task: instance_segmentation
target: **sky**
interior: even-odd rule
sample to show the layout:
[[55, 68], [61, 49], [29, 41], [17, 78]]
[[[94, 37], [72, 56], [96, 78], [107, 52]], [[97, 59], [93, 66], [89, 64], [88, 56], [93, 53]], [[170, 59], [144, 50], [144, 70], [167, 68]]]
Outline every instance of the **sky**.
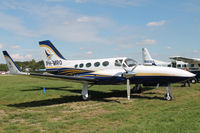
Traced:
[[[67, 59], [91, 59], [117, 57], [129, 57], [141, 62], [142, 60], [142, 48], [147, 47], [153, 58], [160, 60], [167, 61], [169, 56], [200, 57], [200, 0], [0, 0], [0, 51], [7, 50], [14, 60], [21, 61], [25, 61], [34, 59], [38, 61], [41, 60], [41, 53], [38, 41], [50, 40], [63, 55]], [[0, 55], [0, 63], [5, 63], [2, 53]]]

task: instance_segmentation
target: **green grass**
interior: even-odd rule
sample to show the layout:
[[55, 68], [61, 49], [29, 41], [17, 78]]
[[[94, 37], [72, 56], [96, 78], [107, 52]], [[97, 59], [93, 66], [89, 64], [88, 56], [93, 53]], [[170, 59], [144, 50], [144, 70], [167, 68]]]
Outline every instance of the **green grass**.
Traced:
[[[119, 133], [123, 132], [128, 133], [132, 132], [137, 133], [200, 133], [200, 84], [196, 84], [189, 88], [187, 87], [183, 88], [178, 84], [173, 85], [172, 88], [173, 95], [175, 99], [172, 101], [168, 101], [162, 100], [166, 90], [164, 86], [157, 89], [148, 88], [140, 94], [132, 94], [130, 102], [126, 99], [126, 85], [118, 85], [114, 86], [110, 85], [98, 86], [94, 86], [89, 89], [90, 100], [86, 101], [83, 101], [80, 95], [82, 84], [66, 82], [62, 80], [48, 80], [23, 76], [0, 76], [0, 132], [10, 133], [14, 133], [18, 132], [23, 133], [31, 133], [48, 132], [52, 133], [69, 132], [94, 132]], [[42, 87], [46, 87], [46, 94], [42, 94]]]

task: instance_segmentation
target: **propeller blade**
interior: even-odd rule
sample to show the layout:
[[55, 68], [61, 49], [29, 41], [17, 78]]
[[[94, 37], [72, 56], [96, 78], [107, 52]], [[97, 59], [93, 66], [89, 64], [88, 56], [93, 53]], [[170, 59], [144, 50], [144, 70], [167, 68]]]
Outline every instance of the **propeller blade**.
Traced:
[[130, 79], [127, 79], [127, 97], [129, 101], [130, 99]]

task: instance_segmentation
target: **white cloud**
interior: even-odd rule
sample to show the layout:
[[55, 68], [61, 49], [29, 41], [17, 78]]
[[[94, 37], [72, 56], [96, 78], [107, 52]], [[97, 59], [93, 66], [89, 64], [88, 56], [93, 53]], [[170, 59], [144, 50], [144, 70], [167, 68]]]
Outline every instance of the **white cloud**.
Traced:
[[194, 55], [195, 54], [199, 54], [199, 51], [197, 50], [193, 50]]
[[153, 45], [157, 43], [157, 41], [155, 40], [145, 39], [147, 40], [143, 40], [141, 41], [136, 43], [136, 45]]
[[86, 2], [86, 0], [75, 0], [76, 3], [82, 3]]
[[0, 24], [0, 28], [10, 31], [12, 31], [20, 35], [27, 36], [33, 36], [32, 32], [29, 30], [25, 28], [20, 19], [14, 16], [8, 15], [1, 12], [0, 13], [0, 17], [1, 19]]
[[[79, 14], [72, 12], [63, 6], [57, 5], [51, 5], [29, 4], [29, 6], [25, 5], [28, 3], [15, 3], [16, 10], [21, 10], [25, 13], [29, 15], [36, 25], [33, 30], [29, 30], [22, 24], [26, 23], [24, 18], [19, 18], [4, 14], [6, 20], [3, 26], [0, 21], [0, 28], [6, 27], [6, 29], [14, 32], [18, 34], [26, 36], [28, 35], [33, 37], [38, 36], [42, 37], [50, 36], [56, 39], [63, 40], [67, 42], [77, 43], [81, 43], [81, 45], [87, 44], [92, 45], [96, 44], [111, 45], [115, 45], [115, 47], [119, 47], [123, 44], [128, 47], [132, 47], [134, 45], [148, 45], [156, 43], [151, 40], [144, 40], [138, 43], [134, 43], [134, 39], [142, 38], [133, 34], [133, 30], [132, 31], [128, 25], [123, 31], [119, 31], [122, 27], [117, 24], [108, 18], [103, 17], [99, 16], [88, 16], [83, 14]], [[105, 1], [107, 0], [103, 0], [99, 3], [111, 3], [111, 2], [119, 4], [120, 3], [127, 4], [131, 2], [130, 0], [111, 0]], [[93, 1], [87, 0], [75, 0], [78, 2], [91, 2]], [[134, 2], [139, 1], [137, 0], [133, 0]], [[98, 0], [94, 0], [95, 3]], [[10, 25], [5, 25], [8, 23]], [[136, 31], [135, 27], [134, 31]], [[13, 23], [10, 22], [15, 22]]]
[[0, 49], [3, 48], [3, 44], [0, 43]]
[[18, 54], [11, 54], [11, 57], [15, 60], [21, 60], [19, 61], [29, 60], [33, 59], [33, 56], [30, 54], [24, 55], [26, 56], [21, 56], [21, 55], [17, 53]]
[[77, 19], [77, 22], [89, 22], [89, 20], [90, 22], [89, 17], [85, 16], [86, 17], [81, 17]]
[[164, 20], [160, 20], [162, 21], [155, 22], [151, 22], [147, 23], [147, 26], [151, 27], [152, 26], [161, 26], [165, 24], [167, 22]]
[[85, 54], [90, 55], [94, 54], [93, 53], [92, 51], [89, 51]]
[[167, 49], [172, 49], [172, 47], [171, 46], [167, 46]]
[[107, 24], [111, 23], [111, 21], [107, 19], [100, 17], [94, 17], [84, 16], [82, 17], [78, 17], [77, 20], [78, 23], [96, 23], [103, 24]]
[[10, 48], [14, 49], [18, 49], [22, 48], [18, 45], [14, 45], [16, 46], [11, 46]]

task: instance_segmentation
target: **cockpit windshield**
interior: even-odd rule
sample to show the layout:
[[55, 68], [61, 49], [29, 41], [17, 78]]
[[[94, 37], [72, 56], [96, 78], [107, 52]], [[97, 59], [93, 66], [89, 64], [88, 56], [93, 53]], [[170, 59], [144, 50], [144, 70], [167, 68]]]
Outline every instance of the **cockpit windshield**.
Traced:
[[134, 60], [129, 58], [125, 60], [125, 64], [129, 67], [133, 67], [137, 65], [137, 62]]

